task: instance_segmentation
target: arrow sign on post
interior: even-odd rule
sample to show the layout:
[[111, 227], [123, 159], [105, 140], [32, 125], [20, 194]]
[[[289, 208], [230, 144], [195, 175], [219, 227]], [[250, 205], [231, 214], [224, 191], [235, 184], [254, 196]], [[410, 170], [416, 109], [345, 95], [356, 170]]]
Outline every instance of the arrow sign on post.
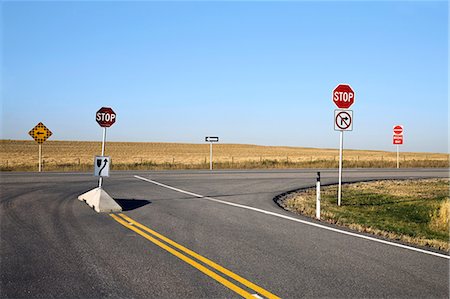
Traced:
[[78, 199], [84, 201], [98, 212], [118, 212], [122, 211], [122, 207], [102, 188], [103, 177], [108, 177], [111, 161], [109, 156], [104, 156], [105, 151], [106, 133], [106, 129], [114, 124], [116, 120], [116, 115], [112, 109], [108, 107], [103, 107], [96, 112], [96, 120], [103, 129], [102, 150], [101, 156], [96, 156], [94, 162], [94, 176], [99, 176], [99, 182], [98, 187], [91, 190], [78, 196]]
[[42, 145], [52, 134], [52, 132], [41, 122], [39, 122], [34, 128], [29, 131], [29, 135], [39, 144], [39, 166], [38, 171], [41, 172], [42, 170]]
[[[97, 123], [103, 128], [102, 151], [101, 154], [103, 157], [105, 153], [106, 133], [106, 128], [110, 127], [115, 123], [116, 119], [116, 113], [109, 107], [101, 107], [96, 113], [96, 119]], [[105, 176], [110, 176], [108, 175], [101, 175], [103, 176], [98, 175], [100, 176], [99, 181], [99, 186], [101, 189], [102, 185], [102, 177]], [[109, 175], [109, 170], [108, 173]]]
[[103, 177], [109, 177], [110, 159], [110, 157], [108, 156], [96, 156], [95, 159], [94, 176]]
[[210, 169], [212, 172], [213, 168], [213, 160], [212, 162], [213, 156], [213, 142], [219, 142], [219, 137], [215, 136], [208, 136], [206, 137], [205, 138], [205, 142], [209, 142], [210, 144]]

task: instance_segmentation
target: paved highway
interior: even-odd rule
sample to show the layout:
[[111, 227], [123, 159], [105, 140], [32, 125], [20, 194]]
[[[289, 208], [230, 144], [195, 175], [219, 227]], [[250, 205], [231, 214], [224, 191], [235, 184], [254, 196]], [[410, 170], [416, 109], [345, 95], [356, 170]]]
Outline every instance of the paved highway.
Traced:
[[[0, 297], [5, 298], [96, 298], [109, 297], [132, 298], [229, 298], [254, 296], [274, 298], [327, 297], [449, 298], [449, 256], [416, 251], [330, 230], [325, 227], [310, 225], [319, 223], [280, 209], [272, 200], [276, 195], [293, 189], [315, 185], [316, 170], [278, 170], [273, 171], [208, 171], [114, 172], [104, 183], [104, 189], [126, 209], [123, 213], [113, 215], [97, 213], [77, 199], [78, 195], [96, 187], [97, 181], [90, 173], [1, 173], [1, 232], [0, 236], [1, 264]], [[421, 169], [399, 170], [364, 170], [345, 170], [344, 182], [391, 178], [449, 177], [448, 170]], [[337, 175], [335, 170], [323, 170], [322, 183], [336, 183]]]

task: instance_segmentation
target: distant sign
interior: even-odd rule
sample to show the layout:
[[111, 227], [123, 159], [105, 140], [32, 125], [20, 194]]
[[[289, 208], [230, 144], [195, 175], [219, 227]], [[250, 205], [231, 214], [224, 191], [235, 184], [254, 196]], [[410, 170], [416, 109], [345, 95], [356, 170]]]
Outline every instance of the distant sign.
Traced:
[[403, 125], [397, 125], [393, 127], [393, 144], [396, 145], [402, 145], [404, 140], [403, 137], [404, 132], [404, 128]]
[[339, 84], [333, 91], [333, 93], [332, 98], [337, 107], [341, 109], [348, 109], [354, 102], [355, 98], [355, 94], [352, 88], [347, 84]]
[[394, 135], [403, 135], [403, 132], [404, 130], [402, 125], [398, 125], [393, 127], [393, 131]]
[[205, 137], [205, 142], [219, 142], [219, 137]]
[[115, 123], [116, 119], [116, 114], [111, 108], [107, 107], [103, 107], [97, 111], [96, 116], [96, 120], [101, 127], [110, 127]]
[[34, 128], [29, 131], [29, 135], [38, 143], [41, 144], [47, 140], [52, 134], [52, 132], [41, 122], [39, 122]]
[[105, 177], [109, 177], [110, 160], [111, 162], [110, 156], [96, 156], [94, 162], [94, 176]]
[[334, 129], [337, 131], [352, 131], [353, 127], [353, 111], [351, 110], [335, 110], [334, 125]]
[[402, 145], [403, 143], [403, 135], [393, 135], [393, 144], [396, 145]]

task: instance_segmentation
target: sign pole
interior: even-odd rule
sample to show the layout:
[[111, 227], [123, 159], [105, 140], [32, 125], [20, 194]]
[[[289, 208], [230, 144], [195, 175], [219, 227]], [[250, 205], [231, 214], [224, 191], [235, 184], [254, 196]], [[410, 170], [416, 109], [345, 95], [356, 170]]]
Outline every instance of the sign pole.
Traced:
[[212, 164], [213, 152], [212, 147], [213, 143], [211, 141], [210, 143], [210, 169], [212, 172], [213, 168], [213, 162]]
[[399, 169], [399, 145], [397, 145], [397, 169]]
[[[101, 156], [104, 156], [105, 150], [106, 134], [106, 127], [103, 127], [103, 131], [102, 146], [102, 151]], [[101, 175], [99, 178], [99, 183], [98, 187], [101, 188], [102, 186], [103, 177]]]
[[340, 131], [340, 141], [339, 160], [339, 176], [338, 181], [339, 179], [338, 186], [338, 206], [341, 206], [341, 201], [342, 183], [342, 168], [343, 150], [343, 131]]
[[101, 155], [104, 156], [105, 150], [106, 134], [106, 127], [104, 127], [103, 130], [102, 146], [102, 151]]
[[42, 170], [42, 145], [43, 144], [39, 143], [39, 172], [43, 171]]
[[334, 103], [340, 110], [335, 110], [335, 130], [340, 131], [340, 140], [339, 157], [338, 192], [338, 206], [341, 206], [342, 188], [342, 175], [343, 153], [343, 131], [352, 131], [353, 127], [353, 111], [348, 109], [354, 104], [355, 98], [355, 93], [351, 87], [347, 84], [340, 84], [334, 88], [332, 92], [332, 100]]

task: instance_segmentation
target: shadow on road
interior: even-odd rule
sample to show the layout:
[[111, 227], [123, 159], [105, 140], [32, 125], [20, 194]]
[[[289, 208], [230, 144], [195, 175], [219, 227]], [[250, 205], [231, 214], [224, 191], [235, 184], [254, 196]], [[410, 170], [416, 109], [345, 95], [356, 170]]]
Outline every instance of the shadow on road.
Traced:
[[121, 206], [123, 211], [128, 211], [136, 209], [144, 206], [151, 203], [152, 202], [148, 200], [130, 199], [115, 199], [116, 202]]

